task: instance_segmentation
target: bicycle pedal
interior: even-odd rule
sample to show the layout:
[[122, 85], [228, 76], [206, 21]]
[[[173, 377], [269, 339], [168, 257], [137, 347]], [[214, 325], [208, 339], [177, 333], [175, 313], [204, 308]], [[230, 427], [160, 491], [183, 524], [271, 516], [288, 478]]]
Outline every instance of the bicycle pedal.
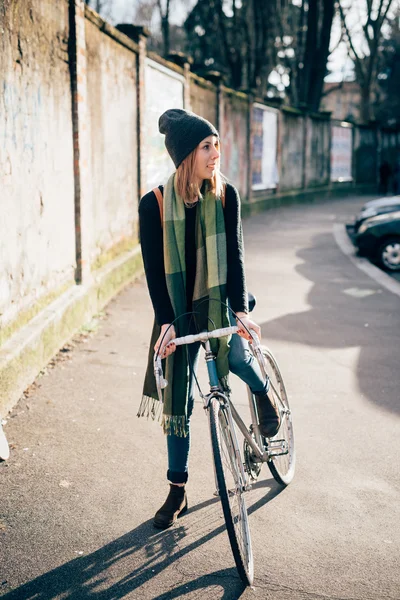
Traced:
[[269, 459], [274, 457], [286, 455], [288, 454], [289, 450], [287, 442], [284, 438], [280, 440], [273, 440], [268, 442], [268, 446], [267, 451]]

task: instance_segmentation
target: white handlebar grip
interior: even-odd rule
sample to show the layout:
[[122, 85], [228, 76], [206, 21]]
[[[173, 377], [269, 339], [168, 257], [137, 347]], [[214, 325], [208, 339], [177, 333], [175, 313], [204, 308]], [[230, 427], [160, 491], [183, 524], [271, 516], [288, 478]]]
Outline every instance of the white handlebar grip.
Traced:
[[172, 340], [177, 346], [179, 345], [190, 344], [194, 342], [194, 336], [192, 335], [188, 335], [180, 338], [176, 338], [176, 340]]
[[221, 337], [230, 335], [232, 331], [232, 328], [230, 327], [226, 327], [228, 328], [223, 328], [210, 332], [210, 337], [214, 338], [215, 337]]

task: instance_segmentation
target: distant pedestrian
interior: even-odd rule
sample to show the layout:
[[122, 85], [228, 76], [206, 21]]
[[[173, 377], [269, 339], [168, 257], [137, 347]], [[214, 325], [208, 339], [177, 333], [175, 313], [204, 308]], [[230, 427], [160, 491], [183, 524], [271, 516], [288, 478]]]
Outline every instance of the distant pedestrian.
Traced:
[[[169, 494], [166, 501], [155, 515], [154, 526], [167, 529], [188, 508], [185, 487], [188, 477], [188, 464], [190, 441], [190, 419], [194, 402], [195, 374], [200, 344], [193, 344], [186, 348], [174, 345], [174, 338], [192, 331], [187, 313], [193, 311], [200, 330], [207, 329], [208, 323], [213, 322], [216, 328], [229, 326], [237, 317], [238, 335], [233, 335], [229, 343], [227, 338], [221, 338], [216, 351], [218, 376], [223, 388], [230, 369], [250, 386], [256, 398], [261, 434], [270, 438], [279, 431], [281, 416], [269, 394], [270, 384], [264, 377], [248, 346], [249, 330], [254, 330], [260, 337], [260, 327], [249, 318], [243, 258], [243, 245], [239, 194], [233, 186], [225, 182], [220, 172], [220, 140], [218, 132], [210, 122], [188, 111], [181, 109], [169, 109], [159, 118], [159, 131], [165, 135], [165, 145], [177, 169], [163, 186], [159, 186], [142, 197], [139, 208], [140, 238], [146, 277], [155, 317], [148, 364], [139, 416], [157, 413], [158, 398], [153, 369], [153, 354], [156, 349], [166, 361], [166, 372], [169, 384], [163, 392], [163, 411], [162, 424], [167, 440]], [[227, 301], [236, 314], [228, 316]], [[221, 303], [211, 302], [212, 298], [220, 299]]]
[[385, 195], [388, 193], [390, 180], [392, 174], [392, 170], [391, 165], [387, 162], [389, 161], [385, 161], [381, 164], [380, 169], [380, 186], [381, 192]]

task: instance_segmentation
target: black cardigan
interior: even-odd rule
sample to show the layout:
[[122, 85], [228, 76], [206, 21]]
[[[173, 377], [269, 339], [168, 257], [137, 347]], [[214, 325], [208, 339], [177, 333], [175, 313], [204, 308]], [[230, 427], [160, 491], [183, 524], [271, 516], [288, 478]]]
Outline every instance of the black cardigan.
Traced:
[[[163, 248], [163, 233], [158, 202], [155, 195], [152, 191], [143, 196], [139, 205], [139, 220], [141, 247], [147, 282], [149, 291], [155, 314], [156, 322], [160, 325], [171, 323], [175, 317], [167, 289], [164, 267]], [[227, 294], [231, 307], [234, 312], [248, 311], [247, 295], [244, 268], [244, 250], [242, 242], [242, 228], [240, 214], [240, 197], [234, 186], [227, 184], [226, 188], [224, 212], [227, 249]], [[185, 208], [186, 216], [185, 244], [186, 266], [187, 310], [192, 310], [191, 306], [194, 287], [196, 264], [195, 229], [197, 206], [190, 208]], [[158, 187], [163, 191], [163, 186]]]

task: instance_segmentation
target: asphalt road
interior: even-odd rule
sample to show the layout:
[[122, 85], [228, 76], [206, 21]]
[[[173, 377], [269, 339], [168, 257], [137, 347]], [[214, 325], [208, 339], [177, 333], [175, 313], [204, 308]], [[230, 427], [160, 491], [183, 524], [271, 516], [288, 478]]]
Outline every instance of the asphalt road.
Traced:
[[[5, 429], [11, 448], [11, 458], [0, 466], [0, 595], [9, 600], [61, 600], [170, 599], [379, 600], [400, 598], [400, 505], [399, 500], [400, 392], [399, 348], [400, 334], [400, 299], [361, 271], [339, 250], [332, 233], [334, 223], [345, 223], [366, 198], [353, 198], [268, 211], [244, 221], [248, 286], [259, 299], [254, 317], [262, 327], [263, 338], [278, 358], [293, 406], [298, 464], [294, 481], [285, 490], [275, 483], [266, 466], [248, 498], [255, 562], [255, 589], [244, 589], [235, 571], [218, 499], [213, 498], [213, 477], [207, 423], [199, 400], [195, 406], [190, 478], [188, 489], [190, 510], [173, 528], [162, 533], [152, 528], [152, 517], [167, 494], [165, 440], [158, 424], [136, 418], [153, 314], [143, 279], [134, 283], [109, 304], [104, 314], [60, 353], [14, 410]], [[235, 382], [236, 405], [246, 412], [243, 384]]]

